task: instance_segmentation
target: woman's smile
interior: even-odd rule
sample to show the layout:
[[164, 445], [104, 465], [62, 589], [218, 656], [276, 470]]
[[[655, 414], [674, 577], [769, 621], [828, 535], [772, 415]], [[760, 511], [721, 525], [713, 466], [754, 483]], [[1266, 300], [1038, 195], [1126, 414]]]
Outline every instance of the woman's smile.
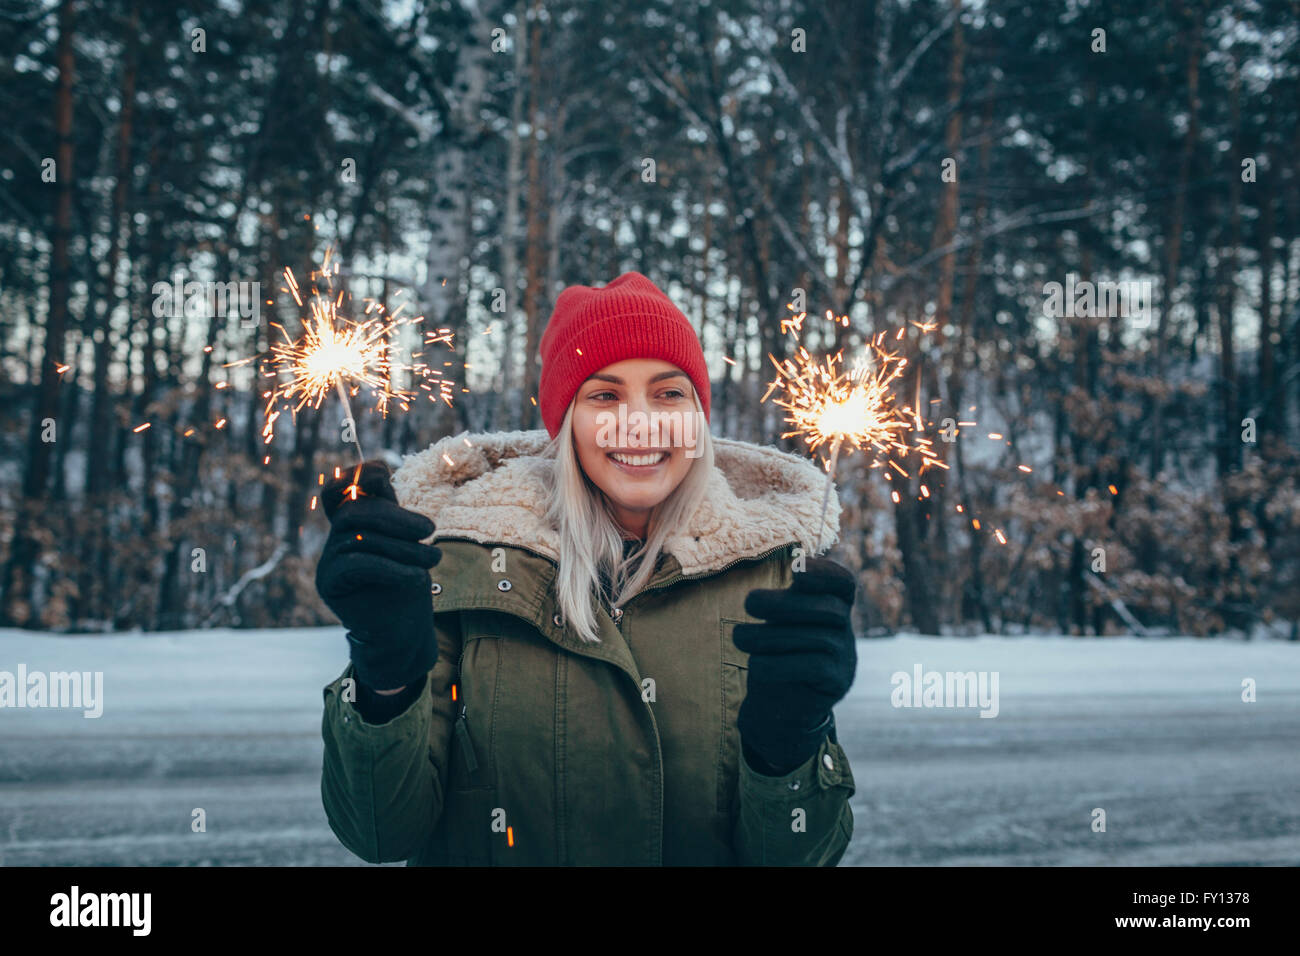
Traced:
[[628, 450], [607, 453], [607, 457], [618, 469], [633, 475], [647, 475], [657, 472], [667, 463], [671, 456], [671, 450]]

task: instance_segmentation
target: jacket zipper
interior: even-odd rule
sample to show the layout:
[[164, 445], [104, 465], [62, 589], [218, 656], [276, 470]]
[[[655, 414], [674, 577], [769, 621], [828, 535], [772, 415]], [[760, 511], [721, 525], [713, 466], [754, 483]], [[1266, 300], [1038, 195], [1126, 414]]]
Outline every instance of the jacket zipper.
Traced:
[[460, 747], [465, 759], [467, 770], [471, 775], [476, 771], [478, 766], [475, 753], [469, 735], [467, 727], [466, 706], [462, 703], [460, 715], [456, 718], [455, 729], [460, 743]]
[[460, 689], [461, 703], [460, 712], [455, 721], [455, 732], [460, 743], [460, 748], [465, 760], [468, 772], [472, 775], [477, 769], [478, 765], [472, 742], [469, 735], [467, 723], [467, 705], [464, 699], [464, 688], [461, 680], [462, 668], [466, 650], [463, 648], [457, 666], [456, 677], [457, 685]]
[[[739, 558], [708, 574], [700, 575], [699, 580], [724, 572], [742, 561], [763, 559], [786, 547], [788, 543], [774, 547], [754, 557]], [[662, 589], [670, 586], [686, 576], [679, 572], [661, 583], [647, 587], [629, 599], [625, 608], [630, 605], [648, 591]], [[656, 738], [656, 752], [662, 767], [661, 738], [653, 707], [647, 705], [650, 719]], [[663, 811], [663, 781], [661, 776], [658, 798], [661, 824]], [[662, 830], [658, 862], [662, 861]], [[621, 634], [621, 620], [624, 615], [615, 624]]]
[[[758, 556], [737, 559], [709, 574], [701, 575], [699, 579], [706, 578], [721, 573], [746, 560], [760, 560], [766, 558], [788, 546], [788, 542], [772, 548]], [[644, 588], [641, 592], [629, 599], [628, 606], [648, 591], [663, 589], [675, 583], [686, 576], [679, 572], [660, 584]], [[662, 754], [659, 750], [660, 744], [659, 728], [654, 713], [653, 707], [649, 707], [650, 720], [656, 736], [656, 747], [662, 767]], [[663, 804], [663, 782], [661, 777], [659, 795], [660, 819], [662, 824]], [[662, 862], [662, 828], [661, 835], [659, 862]], [[617, 625], [621, 634], [621, 619]]]

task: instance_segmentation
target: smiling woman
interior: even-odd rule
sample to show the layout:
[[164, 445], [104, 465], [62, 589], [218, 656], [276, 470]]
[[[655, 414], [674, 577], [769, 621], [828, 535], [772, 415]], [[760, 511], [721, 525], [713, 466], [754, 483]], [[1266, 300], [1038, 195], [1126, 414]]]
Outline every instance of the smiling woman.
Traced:
[[[702, 499], [714, 461], [711, 436], [704, 427], [687, 448], [685, 428], [655, 427], [685, 414], [704, 414], [690, 377], [665, 360], [637, 358], [606, 365], [580, 385], [546, 454], [557, 462], [549, 485], [548, 512], [568, 550], [556, 578], [557, 600], [576, 632], [586, 640], [595, 640], [598, 626], [588, 603], [593, 581], [600, 581], [609, 607], [618, 608], [650, 579], [667, 535], [685, 524]], [[610, 418], [632, 423], [631, 429], [608, 428]]]
[[[353, 663], [326, 691], [322, 793], [328, 820], [341, 841], [364, 859], [438, 865], [836, 865], [851, 838], [853, 778], [830, 711], [849, 689], [857, 662], [849, 616], [855, 581], [846, 569], [811, 554], [825, 476], [812, 462], [773, 448], [710, 437], [710, 377], [692, 324], [648, 278], [631, 272], [602, 287], [571, 286], [562, 292], [540, 344], [542, 363], [538, 404], [547, 430], [450, 436], [406, 460], [389, 484], [382, 464], [362, 468], [360, 500], [348, 500], [340, 482], [326, 486], [321, 502], [334, 527], [317, 571], [318, 589], [348, 627]], [[832, 541], [840, 509], [829, 511]]]
[[[699, 339], [686, 316], [647, 278], [632, 271], [601, 287], [571, 286], [561, 293], [541, 341], [540, 409], [552, 442], [546, 452], [556, 460], [548, 497], [548, 512], [565, 547], [556, 584], [557, 598], [566, 618], [584, 640], [596, 640], [597, 629], [588, 598], [595, 584], [611, 582], [610, 606], [618, 607], [648, 581], [667, 535], [685, 524], [698, 508], [714, 464], [707, 420], [710, 404], [710, 380]], [[706, 423], [690, 448], [685, 447], [686, 429], [654, 427], [673, 415], [697, 415]], [[610, 431], [611, 419], [641, 426]], [[623, 546], [627, 538], [643, 541], [630, 555]]]

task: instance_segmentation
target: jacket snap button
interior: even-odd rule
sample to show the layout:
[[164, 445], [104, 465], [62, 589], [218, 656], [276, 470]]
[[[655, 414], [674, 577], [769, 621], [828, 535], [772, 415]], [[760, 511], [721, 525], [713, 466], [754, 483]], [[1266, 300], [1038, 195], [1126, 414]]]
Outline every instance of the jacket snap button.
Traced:
[[499, 590], [503, 591], [509, 591], [511, 588], [511, 582], [507, 579], [503, 579], [498, 582], [497, 586]]
[[553, 614], [553, 623], [558, 627], [563, 627], [564, 625], [563, 619], [559, 613]]
[[789, 784], [789, 789], [794, 790], [798, 790], [800, 787], [800, 783], [797, 779]]
[[616, 607], [612, 609], [612, 616], [614, 621], [619, 621], [623, 615], [622, 609]]
[[833, 761], [829, 754], [823, 754], [823, 762], [827, 769], [832, 770], [834, 769]]
[[442, 587], [439, 583], [435, 582], [431, 586], [431, 590], [433, 594], [440, 594], [442, 590]]

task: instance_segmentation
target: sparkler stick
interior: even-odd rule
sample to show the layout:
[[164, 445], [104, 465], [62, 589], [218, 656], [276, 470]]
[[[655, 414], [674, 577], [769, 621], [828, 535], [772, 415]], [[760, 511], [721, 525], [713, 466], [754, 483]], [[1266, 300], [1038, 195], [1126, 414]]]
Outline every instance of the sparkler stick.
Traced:
[[364, 463], [365, 459], [359, 441], [359, 435], [356, 428], [356, 424], [348, 397], [341, 380], [337, 380], [335, 384], [340, 399], [341, 399], [347, 420], [352, 423], [352, 432], [353, 442], [357, 455], [359, 463]]
[[837, 436], [832, 445], [832, 449], [826, 484], [824, 490], [821, 509], [817, 525], [816, 538], [819, 546], [816, 553], [820, 554], [823, 549], [820, 548], [821, 530], [824, 524], [839, 453], [842, 441], [842, 436]]

